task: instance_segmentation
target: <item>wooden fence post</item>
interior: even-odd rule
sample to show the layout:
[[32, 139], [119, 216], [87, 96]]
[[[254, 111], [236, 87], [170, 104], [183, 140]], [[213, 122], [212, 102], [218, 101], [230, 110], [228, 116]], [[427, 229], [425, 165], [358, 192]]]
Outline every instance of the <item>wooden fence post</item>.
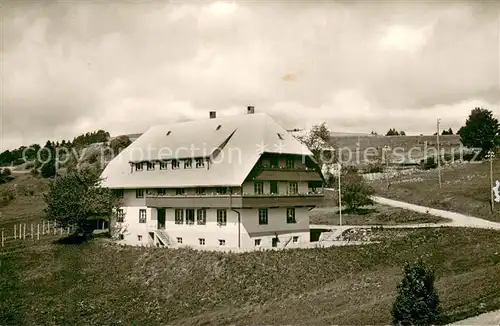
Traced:
[[24, 231], [23, 240], [27, 239], [26, 238], [26, 224], [24, 224]]
[[39, 240], [40, 236], [40, 228], [38, 223], [37, 225], [37, 240]]
[[3, 248], [4, 246], [4, 232], [2, 229], [1, 234], [1, 239], [2, 237], [1, 242]]
[[33, 235], [34, 231], [33, 233], [34, 228], [33, 230], [33, 225], [31, 222], [31, 230], [30, 235], [31, 233], [31, 239], [34, 239], [34, 233]]
[[16, 225], [14, 225], [14, 239], [18, 238], [17, 237], [16, 230]]
[[44, 235], [45, 229], [45, 220], [42, 220], [42, 235]]
[[64, 234], [63, 233], [63, 229], [64, 228], [60, 227], [60, 235]]

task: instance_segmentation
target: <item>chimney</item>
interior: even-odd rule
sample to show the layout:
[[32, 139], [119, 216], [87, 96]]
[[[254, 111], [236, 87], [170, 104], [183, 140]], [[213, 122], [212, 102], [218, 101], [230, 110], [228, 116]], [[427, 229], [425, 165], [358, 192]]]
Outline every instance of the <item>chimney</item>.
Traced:
[[247, 114], [254, 114], [254, 106], [248, 106], [247, 109]]
[[216, 118], [216, 111], [210, 111], [209, 114], [209, 118], [212, 119]]

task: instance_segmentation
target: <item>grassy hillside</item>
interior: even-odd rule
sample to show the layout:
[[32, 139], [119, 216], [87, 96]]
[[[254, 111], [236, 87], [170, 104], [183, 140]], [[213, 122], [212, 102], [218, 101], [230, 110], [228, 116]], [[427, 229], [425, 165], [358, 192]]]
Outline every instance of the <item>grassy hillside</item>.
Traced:
[[[372, 182], [377, 192], [377, 195], [435, 208], [449, 210], [470, 215], [500, 222], [500, 204], [496, 203], [496, 209], [492, 215], [490, 208], [490, 183], [489, 162], [484, 163], [460, 165], [458, 166], [452, 166], [442, 169], [442, 188], [439, 187], [437, 170], [417, 173], [397, 180], [388, 189], [384, 180]], [[494, 180], [500, 180], [500, 162], [496, 161], [494, 165]], [[411, 180], [407, 182], [404, 180]]]
[[497, 232], [489, 231], [444, 228], [419, 230], [379, 230], [376, 235], [383, 243], [359, 247], [342, 247], [322, 249], [254, 252], [241, 255], [151, 248], [118, 247], [97, 241], [86, 245], [57, 245], [48, 243], [11, 252], [1, 252], [0, 279], [0, 324], [93, 325], [165, 324], [390, 324], [390, 311], [397, 284], [401, 277], [401, 266], [407, 261], [421, 256], [436, 269], [437, 287], [441, 298], [447, 322], [500, 307], [500, 237]]

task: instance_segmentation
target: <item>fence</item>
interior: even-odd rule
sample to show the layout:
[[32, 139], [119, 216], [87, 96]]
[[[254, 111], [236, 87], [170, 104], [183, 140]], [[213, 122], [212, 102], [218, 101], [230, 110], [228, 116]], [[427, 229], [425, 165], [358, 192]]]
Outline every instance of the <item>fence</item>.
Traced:
[[22, 241], [27, 239], [30, 240], [40, 240], [41, 236], [56, 235], [69, 235], [71, 232], [71, 227], [64, 228], [62, 227], [58, 227], [55, 222], [43, 221], [42, 224], [30, 224], [22, 223], [14, 225], [11, 232], [6, 231], [5, 228], [2, 228], [1, 233], [1, 247], [4, 247], [6, 242], [9, 240], [17, 240]]

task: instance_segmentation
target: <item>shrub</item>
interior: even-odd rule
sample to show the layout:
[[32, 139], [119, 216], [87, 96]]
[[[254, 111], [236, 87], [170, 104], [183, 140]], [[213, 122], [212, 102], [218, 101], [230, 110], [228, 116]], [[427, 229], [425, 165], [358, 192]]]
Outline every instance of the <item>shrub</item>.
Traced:
[[393, 305], [392, 311], [393, 321], [393, 325], [431, 325], [439, 322], [440, 316], [440, 308], [438, 295], [434, 287], [434, 282], [435, 278], [433, 270], [428, 267], [420, 260], [414, 263], [407, 263], [404, 268], [404, 276], [401, 282], [398, 286], [398, 294]]
[[370, 163], [367, 168], [367, 173], [382, 173], [384, 170], [384, 168], [382, 164], [380, 163]]
[[341, 183], [341, 188], [342, 202], [346, 205], [348, 210], [355, 211], [363, 206], [370, 205], [374, 205], [370, 195], [374, 195], [374, 190], [368, 185], [360, 174], [355, 166], [348, 166], [342, 170]]
[[420, 165], [421, 169], [426, 170], [433, 169], [437, 168], [437, 164], [435, 158], [433, 157], [428, 157], [425, 159], [421, 160]]

